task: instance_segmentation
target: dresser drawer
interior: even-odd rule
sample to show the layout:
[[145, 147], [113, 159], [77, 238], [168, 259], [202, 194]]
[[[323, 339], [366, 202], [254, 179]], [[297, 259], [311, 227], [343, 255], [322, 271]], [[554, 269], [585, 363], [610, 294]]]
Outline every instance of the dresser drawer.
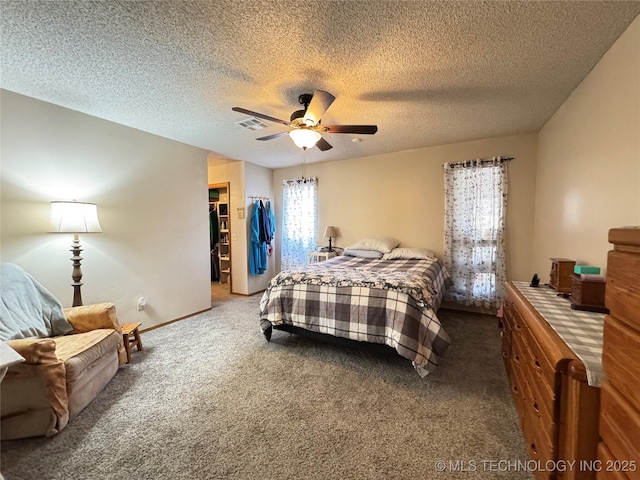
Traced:
[[513, 307], [512, 300], [506, 295], [503, 304], [503, 317], [501, 323], [504, 330], [510, 331], [512, 327], [513, 319], [513, 312], [514, 308]]
[[549, 405], [545, 404], [545, 400], [541, 399], [534, 384], [531, 383], [529, 379], [525, 379], [523, 385], [524, 396], [523, 394], [524, 413], [526, 417], [529, 428], [536, 430], [536, 437], [546, 445], [552, 445], [556, 437], [556, 430], [557, 426], [549, 412], [549, 406], [553, 410], [553, 405]]
[[[606, 381], [602, 387], [601, 400], [600, 433], [602, 439], [615, 459], [622, 462], [635, 460], [636, 462], [640, 461], [640, 414], [622, 395]], [[630, 480], [640, 480], [640, 470], [636, 464], [636, 471], [626, 471]]]
[[[551, 385], [549, 385], [548, 376], [543, 373], [545, 362], [539, 362], [535, 353], [531, 346], [537, 342], [532, 338], [528, 338], [528, 343], [523, 343], [524, 347], [520, 356], [524, 371], [525, 379], [531, 387], [532, 393], [536, 398], [537, 402], [552, 419], [554, 416], [554, 403], [556, 396]], [[555, 378], [555, 372], [553, 372], [551, 378]]]
[[512, 334], [511, 331], [503, 330], [501, 333], [502, 340], [501, 343], [501, 348], [503, 359], [507, 359], [510, 357], [511, 353]]
[[548, 359], [539, 343], [527, 327], [522, 334], [530, 354], [526, 360], [533, 374], [545, 390], [548, 397], [554, 396], [556, 388], [556, 366]]
[[520, 331], [524, 327], [524, 323], [520, 314], [508, 298], [505, 304], [505, 317], [507, 320], [507, 328], [512, 331]]
[[524, 414], [526, 409], [525, 402], [525, 375], [522, 360], [522, 353], [523, 347], [519, 338], [514, 337], [512, 345], [510, 361], [511, 366], [510, 370], [511, 378], [511, 392], [521, 423], [521, 427], [524, 423]]
[[532, 384], [533, 380], [526, 365], [522, 360], [527, 358], [526, 348], [522, 348], [520, 341], [515, 340], [513, 360], [518, 362], [519, 368], [513, 370], [521, 391], [520, 397], [523, 434], [533, 460], [553, 460], [554, 451], [555, 425], [552, 420], [539, 405], [535, 388]]
[[604, 327], [603, 362], [603, 367], [607, 380], [619, 391], [635, 405], [640, 405], [640, 332], [625, 325], [611, 316], [606, 316]]
[[640, 330], [640, 312], [637, 307], [640, 303], [640, 262], [640, 255], [629, 252], [612, 250], [608, 254], [607, 281], [605, 299], [605, 304], [609, 309], [612, 316], [620, 318], [626, 322]]
[[608, 448], [604, 443], [600, 442], [598, 445], [598, 458], [599, 462], [596, 466], [600, 469], [597, 474], [596, 480], [629, 480], [629, 477], [617, 467], [622, 467], [621, 463], [616, 463], [616, 459], [612, 455]]
[[[555, 449], [553, 444], [548, 442], [545, 437], [535, 426], [535, 422], [526, 414], [523, 425], [523, 434], [526, 446], [531, 459], [540, 462], [539, 465], [545, 465], [546, 462], [555, 460]], [[553, 478], [553, 472], [546, 471], [544, 468], [535, 473], [536, 479], [542, 479]]]

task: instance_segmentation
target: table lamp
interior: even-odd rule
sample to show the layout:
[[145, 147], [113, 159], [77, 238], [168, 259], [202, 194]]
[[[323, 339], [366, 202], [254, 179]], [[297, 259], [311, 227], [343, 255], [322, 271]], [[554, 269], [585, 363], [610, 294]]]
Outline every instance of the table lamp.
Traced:
[[328, 237], [329, 239], [329, 252], [333, 252], [332, 245], [332, 237], [337, 237], [337, 229], [333, 226], [327, 226], [324, 232], [324, 237]]

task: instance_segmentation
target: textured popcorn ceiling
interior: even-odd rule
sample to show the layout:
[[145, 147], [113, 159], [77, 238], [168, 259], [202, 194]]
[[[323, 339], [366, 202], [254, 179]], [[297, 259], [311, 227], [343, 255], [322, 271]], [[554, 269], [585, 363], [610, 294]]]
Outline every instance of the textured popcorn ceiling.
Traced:
[[303, 154], [288, 137], [258, 143], [255, 138], [288, 129], [272, 122], [266, 130], [250, 131], [235, 124], [248, 116], [230, 110], [235, 105], [286, 120], [298, 108], [297, 95], [321, 89], [331, 92], [337, 99], [323, 117], [324, 124], [378, 124], [377, 135], [324, 135], [334, 148], [324, 153], [315, 148], [304, 153], [305, 163], [351, 158], [483, 138], [538, 131], [588, 73], [640, 11], [640, 1], [518, 1], [496, 2], [470, 1], [267, 1], [245, 0], [194, 1], [1, 1], [1, 87], [6, 89], [206, 149], [221, 157], [244, 160], [268, 167], [301, 164]]

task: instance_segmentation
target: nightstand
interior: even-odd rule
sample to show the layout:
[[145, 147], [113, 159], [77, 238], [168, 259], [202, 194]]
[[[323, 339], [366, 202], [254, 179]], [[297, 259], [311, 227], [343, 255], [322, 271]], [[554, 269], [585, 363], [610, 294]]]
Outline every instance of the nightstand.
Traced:
[[336, 251], [327, 252], [329, 251], [324, 252], [316, 251], [309, 251], [308, 254], [308, 263], [314, 263], [330, 259], [338, 255]]

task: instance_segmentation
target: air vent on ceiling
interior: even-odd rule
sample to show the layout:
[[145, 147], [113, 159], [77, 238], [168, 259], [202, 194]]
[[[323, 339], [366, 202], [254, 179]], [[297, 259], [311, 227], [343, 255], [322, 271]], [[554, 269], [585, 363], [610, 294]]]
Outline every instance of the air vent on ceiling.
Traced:
[[268, 125], [255, 118], [251, 117], [244, 120], [237, 122], [235, 122], [236, 124], [253, 131], [263, 129], [268, 127]]

